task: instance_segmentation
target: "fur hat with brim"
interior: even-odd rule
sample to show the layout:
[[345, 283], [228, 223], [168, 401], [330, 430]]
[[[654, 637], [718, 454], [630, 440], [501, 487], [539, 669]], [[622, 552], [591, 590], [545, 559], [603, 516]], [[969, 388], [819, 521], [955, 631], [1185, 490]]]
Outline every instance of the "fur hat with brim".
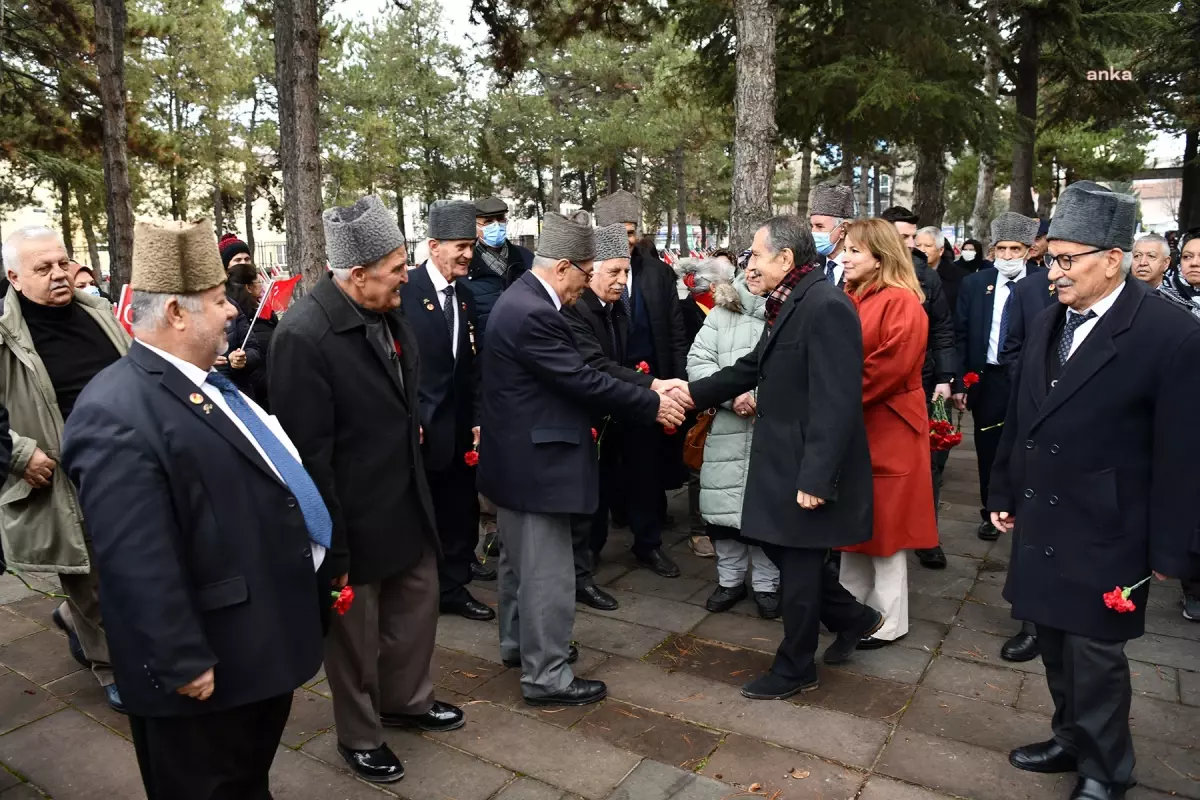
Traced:
[[1032, 246], [1037, 235], [1040, 221], [1036, 218], [1027, 217], [1016, 212], [1004, 212], [992, 220], [991, 227], [991, 241], [993, 245], [1003, 242], [1017, 242], [1027, 246]]
[[227, 278], [211, 222], [206, 219], [194, 222], [174, 221], [139, 221], [135, 224], [130, 285], [133, 290], [153, 293], [187, 295], [199, 293], [223, 284]]
[[598, 200], [595, 205], [596, 224], [602, 226], [630, 223], [636, 225], [640, 225], [640, 202], [634, 194], [624, 190], [619, 190]]
[[[378, 196], [369, 195], [360, 199], [351, 207], [335, 207], [325, 210], [322, 215], [325, 235], [327, 256], [332, 269], [348, 269], [358, 266], [368, 266], [404, 246], [405, 242], [394, 216], [386, 208]], [[472, 224], [472, 234], [469, 238], [475, 238]]]
[[566, 259], [576, 263], [591, 261], [595, 259], [596, 250], [592, 227], [584, 222], [571, 219], [554, 212], [548, 212], [545, 216], [536, 252], [538, 256], [555, 260]]
[[595, 250], [595, 261], [614, 259], [630, 258], [630, 252], [627, 234], [623, 224], [615, 224], [594, 228]]
[[1137, 200], [1132, 196], [1113, 192], [1098, 183], [1084, 180], [1070, 184], [1061, 194], [1054, 210], [1048, 233], [1048, 239], [1074, 242], [1105, 250], [1117, 248], [1127, 252], [1133, 250], [1133, 238], [1136, 225]]
[[811, 194], [809, 208], [809, 215], [827, 216], [842, 219], [850, 219], [854, 217], [854, 201], [852, 188], [834, 183], [821, 183], [814, 188]]
[[430, 205], [429, 214], [428, 238], [442, 241], [473, 240], [477, 236], [475, 220], [476, 216], [476, 204], [463, 201], [436, 201]]

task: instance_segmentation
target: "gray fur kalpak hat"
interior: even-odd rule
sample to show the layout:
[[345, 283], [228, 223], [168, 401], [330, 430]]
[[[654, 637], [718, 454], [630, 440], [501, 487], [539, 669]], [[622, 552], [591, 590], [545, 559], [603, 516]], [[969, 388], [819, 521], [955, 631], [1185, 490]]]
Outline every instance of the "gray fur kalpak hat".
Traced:
[[349, 207], [336, 207], [325, 210], [322, 215], [328, 260], [332, 269], [348, 269], [358, 266], [368, 266], [405, 245], [405, 241], [394, 217], [384, 206], [380, 198], [374, 195], [367, 195]]
[[477, 235], [475, 222], [476, 214], [476, 205], [465, 201], [436, 201], [430, 205], [429, 212], [428, 238], [446, 241], [475, 239]]
[[626, 190], [619, 190], [598, 200], [594, 208], [597, 225], [604, 226], [615, 224], [631, 223], [640, 226], [640, 202], [636, 196]]
[[993, 245], [1003, 241], [1018, 242], [1028, 247], [1033, 245], [1038, 232], [1040, 221], [1036, 218], [1030, 218], [1015, 212], [1005, 212], [994, 218], [991, 224], [991, 241]]
[[[566, 259], [576, 263], [594, 260], [596, 250], [592, 227], [588, 224], [570, 219], [554, 212], [548, 212], [545, 216], [536, 252], [538, 256], [555, 260]], [[628, 254], [627, 244], [625, 250]]]
[[1127, 252], [1133, 249], [1137, 202], [1133, 196], [1113, 192], [1094, 182], [1083, 180], [1070, 184], [1060, 195], [1051, 220], [1047, 239], [1073, 242], [1107, 250], [1117, 248]]
[[630, 252], [627, 233], [622, 223], [599, 227], [594, 229], [595, 248], [595, 261], [614, 259], [630, 258]]
[[815, 215], [828, 216], [841, 219], [850, 219], [854, 217], [854, 201], [852, 188], [834, 183], [821, 183], [814, 188], [811, 194], [809, 208], [809, 216]]

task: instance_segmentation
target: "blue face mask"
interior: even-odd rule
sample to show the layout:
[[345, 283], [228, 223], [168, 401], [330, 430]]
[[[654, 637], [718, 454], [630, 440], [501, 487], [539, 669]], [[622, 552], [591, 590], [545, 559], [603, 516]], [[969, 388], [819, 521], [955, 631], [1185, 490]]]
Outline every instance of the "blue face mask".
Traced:
[[98, 287], [94, 285], [90, 285], [85, 287], [81, 290], [85, 293], [94, 296], [100, 296], [100, 291]]
[[831, 241], [830, 232], [813, 232], [812, 234], [817, 252], [823, 256], [828, 256], [834, 249], [835, 245]]
[[502, 222], [493, 222], [484, 226], [482, 230], [484, 243], [492, 247], [498, 247], [504, 244], [506, 240], [506, 223]]

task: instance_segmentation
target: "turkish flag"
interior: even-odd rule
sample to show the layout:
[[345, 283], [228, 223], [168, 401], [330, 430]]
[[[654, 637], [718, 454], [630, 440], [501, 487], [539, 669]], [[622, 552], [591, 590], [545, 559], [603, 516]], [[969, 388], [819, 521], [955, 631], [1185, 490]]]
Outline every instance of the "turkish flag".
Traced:
[[118, 320], [128, 333], [132, 336], [132, 290], [130, 285], [127, 284], [123, 286], [115, 312]]
[[290, 304], [291, 297], [301, 276], [297, 275], [287, 279], [272, 282], [268, 290], [268, 296], [259, 313], [259, 318], [269, 319], [273, 311], [278, 314], [285, 312]]

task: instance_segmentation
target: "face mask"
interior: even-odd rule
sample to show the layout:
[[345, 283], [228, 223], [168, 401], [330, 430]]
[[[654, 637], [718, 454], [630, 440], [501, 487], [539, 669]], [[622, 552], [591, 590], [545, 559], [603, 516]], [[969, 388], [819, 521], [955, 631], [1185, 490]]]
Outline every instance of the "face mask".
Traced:
[[998, 258], [993, 261], [994, 265], [1003, 276], [1010, 280], [1014, 279], [1025, 268], [1026, 264], [1025, 260], [1020, 258], [1010, 259], [1000, 259]]
[[961, 256], [963, 260], [969, 262], [974, 260], [976, 256], [975, 251], [962, 251]]
[[90, 285], [80, 290], [85, 293], [94, 296], [100, 296], [100, 291], [98, 287], [94, 285]]
[[812, 234], [817, 252], [823, 256], [828, 256], [834, 250], [835, 246], [831, 241], [831, 236], [829, 232], [813, 232]]
[[493, 247], [498, 247], [506, 242], [506, 223], [498, 222], [494, 222], [488, 224], [483, 227], [483, 240], [486, 245]]

